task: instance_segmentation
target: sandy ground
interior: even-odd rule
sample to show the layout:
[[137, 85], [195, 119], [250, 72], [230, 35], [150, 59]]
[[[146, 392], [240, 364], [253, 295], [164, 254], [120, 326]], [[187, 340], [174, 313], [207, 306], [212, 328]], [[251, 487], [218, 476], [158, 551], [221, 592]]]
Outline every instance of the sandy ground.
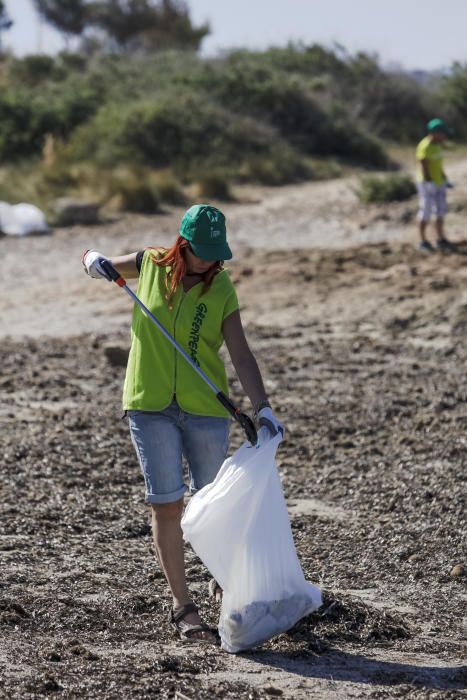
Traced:
[[[459, 254], [422, 256], [413, 246], [415, 201], [392, 207], [360, 207], [350, 179], [278, 189], [239, 190], [237, 202], [226, 206], [235, 258], [230, 267], [237, 286], [250, 343], [260, 363], [273, 402], [288, 430], [277, 457], [289, 509], [295, 541], [306, 576], [325, 590], [326, 606], [256, 651], [233, 657], [207, 646], [181, 647], [166, 624], [167, 594], [160, 570], [154, 559], [141, 479], [119, 406], [124, 367], [109, 347], [128, 349], [130, 300], [113, 285], [85, 278], [79, 263], [80, 252], [89, 246], [114, 255], [171, 240], [182, 212], [176, 208], [156, 217], [124, 217], [97, 227], [56, 230], [48, 237], [0, 240], [2, 254], [0, 416], [0, 564], [0, 697], [160, 698], [457, 698], [466, 696], [465, 639], [466, 576], [453, 576], [453, 566], [466, 564], [465, 533], [467, 269], [466, 192], [460, 184], [451, 197], [450, 233], [460, 243]], [[209, 574], [189, 548], [186, 569], [196, 598], [209, 622], [216, 624], [219, 608], [205, 596]], [[231, 372], [233, 397], [248, 407]], [[462, 184], [466, 168], [459, 162], [451, 176]], [[232, 450], [242, 437], [232, 428]]]

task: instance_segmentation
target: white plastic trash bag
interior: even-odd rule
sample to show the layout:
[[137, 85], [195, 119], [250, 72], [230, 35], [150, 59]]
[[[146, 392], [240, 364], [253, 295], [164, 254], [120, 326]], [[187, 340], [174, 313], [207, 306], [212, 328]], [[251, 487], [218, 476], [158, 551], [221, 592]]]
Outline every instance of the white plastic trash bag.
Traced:
[[26, 203], [20, 203], [15, 205], [11, 205], [5, 202], [0, 202], [0, 231], [7, 235], [13, 235], [20, 236], [29, 235], [33, 233], [48, 233], [49, 229], [44, 214], [39, 208], [34, 205]]
[[222, 648], [228, 652], [235, 653], [252, 647], [290, 628], [301, 618], [319, 607], [322, 603], [320, 589], [305, 580], [294, 546], [286, 505], [274, 457], [280, 441], [280, 434], [270, 440], [268, 431], [263, 427], [259, 432], [259, 446], [252, 447], [246, 443], [224, 462], [215, 480], [195, 494], [190, 500], [182, 520], [184, 536], [224, 591], [219, 626]]

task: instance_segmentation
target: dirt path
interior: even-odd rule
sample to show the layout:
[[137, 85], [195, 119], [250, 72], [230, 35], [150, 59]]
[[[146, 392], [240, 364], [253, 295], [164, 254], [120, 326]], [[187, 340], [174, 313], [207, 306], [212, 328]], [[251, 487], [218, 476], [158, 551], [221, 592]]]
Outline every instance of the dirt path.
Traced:
[[[413, 225], [400, 223], [414, 203], [394, 208], [361, 210], [347, 180], [276, 190], [251, 190], [241, 195], [262, 201], [227, 206], [236, 258], [232, 267], [251, 344], [263, 369], [269, 391], [287, 426], [288, 434], [280, 450], [278, 464], [289, 507], [295, 542], [306, 576], [326, 591], [327, 607], [256, 651], [236, 658], [205, 647], [185, 648], [176, 643], [165, 623], [167, 597], [160, 570], [154, 561], [140, 477], [119, 406], [124, 367], [113, 362], [107, 346], [128, 347], [128, 297], [106, 283], [86, 279], [79, 266], [79, 251], [88, 246], [118, 253], [170, 240], [181, 212], [177, 209], [157, 218], [131, 217], [98, 228], [58, 230], [48, 238], [2, 239], [4, 282], [1, 298], [0, 469], [0, 697], [127, 698], [318, 698], [457, 698], [466, 696], [465, 639], [462, 623], [466, 600], [465, 578], [450, 575], [454, 564], [465, 564], [465, 534], [467, 267], [466, 245], [458, 255], [423, 257], [412, 247]], [[208, 572], [190, 550], [187, 575], [209, 622], [216, 624], [219, 609], [205, 598]], [[460, 209], [451, 216], [452, 236], [462, 239], [463, 214]], [[232, 379], [233, 396], [241, 400], [238, 382]], [[455, 200], [461, 207], [463, 190], [459, 187]], [[241, 436], [233, 429], [232, 449]]]

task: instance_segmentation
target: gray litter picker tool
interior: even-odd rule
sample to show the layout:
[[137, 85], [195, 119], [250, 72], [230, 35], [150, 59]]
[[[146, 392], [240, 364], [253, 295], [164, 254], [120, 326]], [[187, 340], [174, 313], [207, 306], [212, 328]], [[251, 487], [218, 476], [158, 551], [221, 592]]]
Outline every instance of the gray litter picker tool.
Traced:
[[218, 400], [243, 429], [248, 440], [252, 445], [256, 445], [257, 441], [257, 433], [256, 428], [251, 418], [246, 414], [241, 412], [233, 403], [209, 378], [192, 360], [188, 354], [128, 286], [125, 279], [118, 272], [109, 261], [101, 258], [99, 263], [110, 279], [127, 292], [127, 293], [157, 327], [165, 337], [175, 348], [215, 394]]

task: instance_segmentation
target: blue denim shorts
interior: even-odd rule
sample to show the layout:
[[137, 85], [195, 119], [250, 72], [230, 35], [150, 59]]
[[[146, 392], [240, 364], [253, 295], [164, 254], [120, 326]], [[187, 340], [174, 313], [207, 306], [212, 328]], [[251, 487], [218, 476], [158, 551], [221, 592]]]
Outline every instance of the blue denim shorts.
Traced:
[[182, 498], [187, 488], [184, 479], [183, 456], [187, 461], [190, 491], [193, 492], [213, 481], [227, 455], [230, 423], [228, 418], [195, 415], [185, 412], [174, 401], [169, 407], [159, 412], [151, 412], [132, 410], [127, 411], [131, 436], [145, 481], [147, 502], [157, 504], [174, 502]]

